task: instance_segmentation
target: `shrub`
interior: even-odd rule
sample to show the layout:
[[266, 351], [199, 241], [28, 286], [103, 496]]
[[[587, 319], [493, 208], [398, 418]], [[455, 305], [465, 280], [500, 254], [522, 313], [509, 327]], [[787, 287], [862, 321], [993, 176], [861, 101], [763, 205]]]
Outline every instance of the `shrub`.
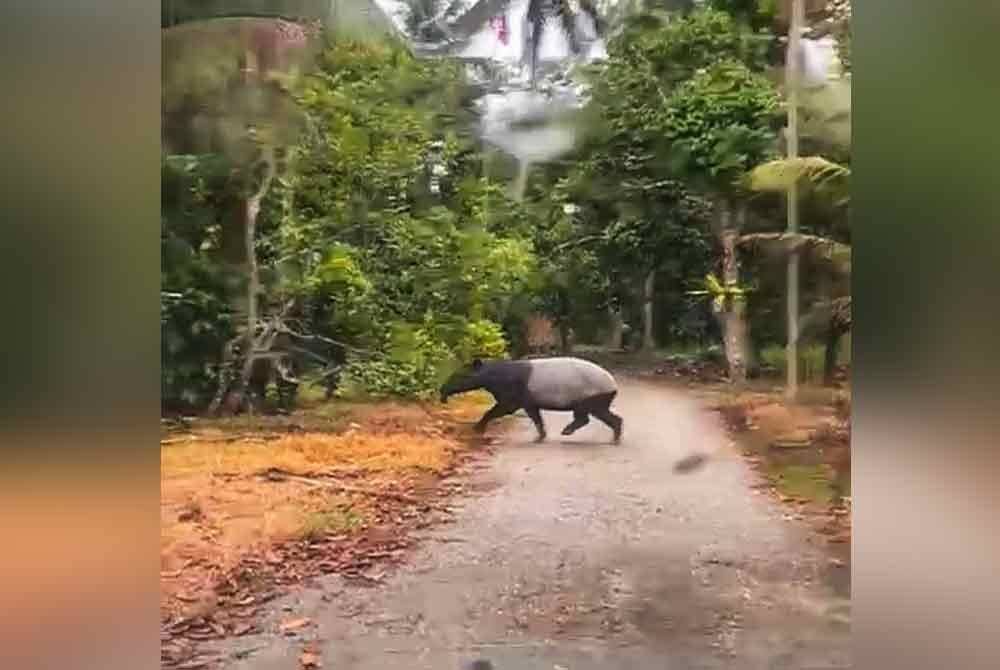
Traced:
[[[429, 323], [417, 328], [406, 325], [397, 325], [385, 351], [372, 356], [352, 355], [345, 366], [338, 393], [339, 397], [412, 397], [428, 399], [434, 396], [446, 377], [460, 365], [465, 364], [476, 358], [500, 358], [506, 356], [507, 344], [500, 325], [488, 320], [476, 320], [466, 322], [454, 330]], [[450, 347], [447, 341], [457, 338], [455, 345]], [[452, 337], [446, 337], [450, 329]]]
[[501, 326], [489, 320], [474, 320], [466, 323], [462, 337], [456, 348], [456, 353], [461, 363], [467, 363], [476, 358], [503, 358], [507, 352], [507, 342]]

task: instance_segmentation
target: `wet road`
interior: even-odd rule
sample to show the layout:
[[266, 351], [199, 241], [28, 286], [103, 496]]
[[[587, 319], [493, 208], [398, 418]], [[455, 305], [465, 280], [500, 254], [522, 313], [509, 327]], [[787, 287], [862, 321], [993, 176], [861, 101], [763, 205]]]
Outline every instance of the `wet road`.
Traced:
[[[610, 445], [611, 431], [596, 419], [569, 438], [558, 435], [571, 414], [545, 413], [550, 439], [542, 446], [531, 443], [536, 433], [527, 417], [514, 418], [496, 455], [469, 477], [480, 493], [455, 501], [455, 521], [431, 530], [410, 562], [373, 588], [350, 586], [330, 577], [277, 603], [268, 627], [275, 632], [284, 607], [317, 623], [307, 636], [316, 640], [325, 670], [456, 670], [475, 658], [489, 658], [497, 670], [825, 669], [850, 667], [849, 599], [830, 585], [828, 556], [799, 523], [783, 519], [785, 511], [752, 489], [755, 477], [731, 446], [717, 419], [683, 391], [625, 379], [614, 408], [626, 421], [622, 445]], [[276, 633], [226, 642], [227, 667], [243, 670], [296, 669], [303, 640], [282, 637]], [[705, 465], [683, 475], [673, 465], [697, 451], [709, 455]]]

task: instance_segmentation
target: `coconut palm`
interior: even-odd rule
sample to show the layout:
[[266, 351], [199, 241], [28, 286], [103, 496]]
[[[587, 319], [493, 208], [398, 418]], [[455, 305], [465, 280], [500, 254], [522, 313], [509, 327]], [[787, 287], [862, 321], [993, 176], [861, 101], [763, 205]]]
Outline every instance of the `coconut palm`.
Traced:
[[849, 167], [835, 163], [819, 156], [810, 156], [773, 160], [758, 166], [749, 173], [748, 183], [750, 190], [760, 192], [785, 192], [794, 185], [804, 186], [831, 196], [836, 204], [845, 205], [849, 203], [849, 183], [851, 172]]
[[[580, 54], [583, 48], [577, 23], [579, 18], [585, 17], [591, 21], [598, 36], [604, 33], [605, 23], [597, 9], [594, 0], [577, 0], [573, 3], [568, 0], [527, 0], [526, 29], [523, 33], [523, 60], [529, 65], [532, 83], [536, 81], [539, 48], [542, 33], [550, 21], [556, 22], [566, 37], [572, 54]], [[507, 11], [513, 0], [481, 0], [451, 21], [442, 18], [438, 25], [446, 26], [447, 32], [454, 41], [463, 42], [487, 25], [489, 21]], [[427, 14], [426, 0], [409, 0], [418, 7], [421, 13]], [[442, 0], [441, 4], [448, 4], [448, 0]]]
[[[748, 179], [749, 189], [760, 192], [786, 192], [794, 185], [807, 188], [818, 194], [828, 195], [837, 205], [848, 206], [850, 201], [849, 186], [851, 172], [850, 168], [817, 156], [775, 160], [761, 165], [750, 172]], [[828, 385], [832, 381], [839, 340], [852, 328], [852, 302], [850, 294], [816, 303], [799, 320], [798, 331], [801, 335], [810, 331], [823, 332], [825, 343], [824, 380]], [[789, 254], [803, 251], [816, 254], [827, 261], [834, 274], [849, 278], [851, 270], [851, 246], [828, 238], [798, 233], [758, 233], [742, 236], [738, 242], [743, 246], [763, 245], [778, 245], [781, 252]]]

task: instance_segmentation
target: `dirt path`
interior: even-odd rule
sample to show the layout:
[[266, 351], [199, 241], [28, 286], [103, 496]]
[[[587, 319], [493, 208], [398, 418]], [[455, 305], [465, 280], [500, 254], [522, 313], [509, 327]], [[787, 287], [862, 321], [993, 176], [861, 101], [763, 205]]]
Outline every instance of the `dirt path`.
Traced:
[[[626, 420], [623, 445], [610, 446], [610, 430], [596, 421], [567, 439], [558, 435], [570, 415], [546, 414], [551, 441], [533, 445], [534, 430], [527, 418], [517, 418], [496, 457], [470, 477], [480, 492], [456, 503], [455, 522], [433, 529], [407, 566], [372, 587], [351, 586], [330, 578], [277, 603], [265, 626], [274, 633], [225, 643], [226, 667], [253, 670], [293, 670], [305, 643], [312, 640], [325, 670], [457, 669], [474, 658], [490, 658], [497, 670], [754, 669], [850, 668], [849, 595], [832, 589], [828, 557], [797, 522], [783, 519], [784, 510], [752, 489], [752, 473], [731, 447], [716, 418], [684, 392], [626, 380], [615, 408]], [[708, 465], [690, 474], [675, 474], [673, 464], [695, 451], [710, 453]], [[277, 632], [281, 620], [308, 616], [313, 623], [286, 637]]]

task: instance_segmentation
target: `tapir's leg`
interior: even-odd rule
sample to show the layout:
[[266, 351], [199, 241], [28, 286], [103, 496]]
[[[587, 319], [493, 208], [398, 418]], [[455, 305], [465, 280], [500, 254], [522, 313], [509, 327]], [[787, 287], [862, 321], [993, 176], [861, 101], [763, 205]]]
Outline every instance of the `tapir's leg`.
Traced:
[[485, 413], [475, 426], [475, 430], [480, 433], [484, 432], [488, 424], [492, 421], [502, 417], [513, 413], [517, 410], [516, 406], [499, 403], [497, 403]]
[[584, 408], [574, 409], [574, 420], [566, 426], [562, 431], [562, 435], [570, 435], [576, 431], [589, 423], [588, 411]]
[[546, 438], [546, 432], [539, 408], [532, 406], [526, 406], [524, 409], [535, 425], [538, 432], [538, 436], [535, 442], [543, 442]]
[[623, 419], [610, 411], [610, 405], [616, 395], [617, 392], [596, 397], [593, 401], [591, 412], [594, 416], [610, 427], [614, 432], [614, 438], [615, 444], [619, 442], [621, 438], [623, 427]]

